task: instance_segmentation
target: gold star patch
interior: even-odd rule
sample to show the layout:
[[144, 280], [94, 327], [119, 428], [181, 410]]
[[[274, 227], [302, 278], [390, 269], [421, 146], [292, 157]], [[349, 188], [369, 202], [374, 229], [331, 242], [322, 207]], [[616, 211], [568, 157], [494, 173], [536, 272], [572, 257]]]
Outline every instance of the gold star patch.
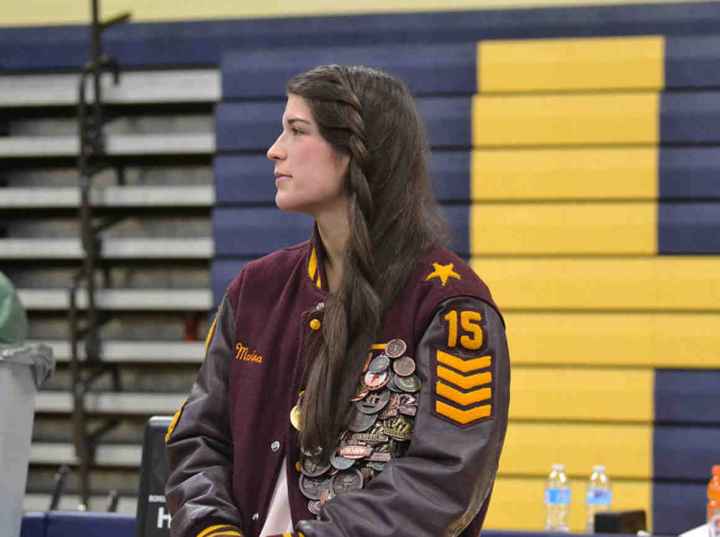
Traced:
[[446, 265], [442, 265], [438, 263], [432, 263], [434, 270], [427, 276], [425, 280], [428, 281], [434, 278], [438, 278], [441, 280], [442, 286], [446, 286], [449, 278], [455, 278], [459, 280], [461, 279], [460, 275], [455, 272], [453, 263], [449, 263]]

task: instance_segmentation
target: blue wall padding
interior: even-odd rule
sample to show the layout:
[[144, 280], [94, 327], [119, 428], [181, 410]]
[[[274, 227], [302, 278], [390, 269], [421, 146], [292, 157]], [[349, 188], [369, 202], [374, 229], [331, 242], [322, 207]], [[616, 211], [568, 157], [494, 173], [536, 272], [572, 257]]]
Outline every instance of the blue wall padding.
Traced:
[[48, 512], [47, 517], [47, 524], [46, 537], [66, 537], [71, 536], [94, 537], [134, 537], [136, 530], [136, 518], [133, 516], [114, 513], [90, 512], [85, 513], [79, 512]]
[[[132, 23], [112, 28], [104, 36], [105, 50], [125, 68], [144, 67], [219, 65], [223, 51], [235, 49], [263, 49], [283, 47], [337, 46], [397, 43], [470, 43], [482, 39], [505, 38], [523, 39], [549, 37], [662, 34], [678, 36], [716, 34], [720, 23], [720, 13], [715, 2], [700, 2], [696, 4], [585, 6], [572, 7], [387, 14], [346, 16], [272, 18], [187, 22]], [[52, 69], [78, 69], [88, 59], [89, 33], [87, 25], [63, 25], [48, 27], [3, 28], [0, 32], [0, 71]]]
[[680, 203], [660, 203], [658, 209], [659, 228], [658, 237], [658, 250], [660, 254], [720, 254], [720, 202], [706, 203], [678, 202]]
[[[220, 103], [216, 109], [216, 145], [218, 151], [267, 151], [282, 130], [281, 120], [284, 109], [284, 100], [275, 102], [254, 102]], [[471, 98], [467, 96], [446, 98], [421, 98], [416, 101], [419, 112], [424, 120], [430, 145], [436, 148], [469, 148], [471, 141]]]
[[692, 483], [664, 483], [660, 482], [653, 485], [653, 533], [659, 535], [676, 535], [705, 523], [705, 513], [707, 501], [706, 496], [706, 484]]
[[720, 427], [712, 426], [665, 426], [655, 425], [653, 433], [653, 475], [655, 479], [680, 480], [709, 480], [712, 466], [720, 463]]
[[699, 91], [690, 93], [665, 93], [661, 95], [661, 102], [660, 121], [661, 135], [660, 139], [662, 144], [697, 144], [720, 143], [720, 92]]
[[414, 95], [471, 94], [476, 91], [476, 47], [474, 43], [462, 44], [434, 44], [397, 44], [378, 46], [304, 48], [295, 46], [287, 49], [249, 51], [233, 51], [224, 55], [221, 65], [223, 76], [222, 82], [223, 100], [282, 97], [286, 96], [286, 82], [294, 75], [319, 65], [329, 64], [370, 65], [382, 69], [400, 77]]
[[[701, 37], [672, 37], [666, 40], [665, 53], [665, 87], [680, 88], [716, 87], [720, 86], [720, 36]], [[690, 33], [696, 33], [692, 29]]]
[[234, 258], [216, 258], [212, 261], [211, 274], [212, 290], [213, 294], [214, 304], [218, 305], [224, 294], [228, 285], [250, 259]]
[[679, 370], [657, 369], [655, 376], [655, 423], [711, 424], [719, 425], [720, 421], [717, 411], [718, 400], [720, 392], [720, 370]]
[[230, 155], [226, 154], [218, 156], [214, 159], [214, 172], [216, 196], [216, 206], [235, 204], [273, 204], [276, 191], [273, 172], [274, 164], [263, 155]]
[[470, 153], [466, 150], [438, 150], [432, 152], [429, 163], [430, 173], [433, 183], [433, 189], [437, 200], [445, 202], [451, 201], [462, 202], [468, 202], [470, 198]]
[[47, 519], [47, 513], [43, 512], [29, 512], [24, 514], [22, 520], [20, 537], [45, 537], [46, 533]]
[[711, 198], [720, 199], [720, 151], [714, 147], [676, 148], [662, 147], [659, 158], [659, 193], [661, 199], [677, 199], [700, 200]]
[[215, 111], [216, 135], [216, 148], [218, 152], [227, 151], [253, 151], [265, 153], [282, 131], [282, 116], [285, 105], [283, 101], [275, 102], [219, 103]]
[[215, 255], [221, 256], [259, 257], [277, 249], [282, 248], [307, 240], [311, 236], [313, 219], [305, 214], [283, 212], [276, 208], [249, 208], [227, 207], [213, 210], [213, 234], [215, 241]]
[[[216, 192], [216, 205], [258, 204], [265, 205], [273, 205], [276, 191], [273, 174], [274, 164], [263, 155], [221, 154], [214, 159], [214, 172]], [[470, 157], [467, 150], [463, 151], [437, 151], [432, 153], [429, 165], [436, 197], [441, 201], [454, 201], [467, 202], [469, 198], [469, 175]]]
[[[220, 257], [239, 257], [250, 258], [266, 254], [277, 249], [289, 246], [306, 240], [311, 236], [313, 219], [307, 215], [282, 211], [274, 207], [231, 207], [216, 208], [213, 212], [213, 227], [215, 242], [215, 254]], [[450, 205], [441, 207], [442, 212], [448, 221], [454, 242], [450, 245], [452, 249], [462, 256], [466, 256], [469, 252], [468, 227], [468, 205]]]

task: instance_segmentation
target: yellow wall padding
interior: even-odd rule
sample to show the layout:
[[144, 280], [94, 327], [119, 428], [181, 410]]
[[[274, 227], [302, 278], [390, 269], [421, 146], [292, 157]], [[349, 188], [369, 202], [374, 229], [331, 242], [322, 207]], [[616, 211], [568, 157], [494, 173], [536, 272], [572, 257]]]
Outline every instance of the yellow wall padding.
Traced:
[[720, 368], [720, 313], [646, 313], [530, 312], [526, 313], [510, 312], [505, 315], [513, 365], [548, 365], [631, 366], [697, 368]]
[[538, 367], [515, 366], [512, 371], [510, 417], [514, 420], [556, 421], [611, 422], [632, 422], [651, 423], [654, 416], [654, 372], [650, 369], [604, 368], [586, 368]]
[[659, 109], [660, 99], [658, 93], [625, 93], [627, 94], [486, 96], [476, 95], [472, 100], [473, 147], [550, 146], [645, 144], [659, 144]]
[[664, 86], [664, 36], [640, 36], [635, 37], [579, 38], [562, 38], [527, 40], [490, 40], [479, 42], [477, 46], [477, 85], [479, 93], [622, 90], [662, 90]]
[[657, 207], [655, 202], [593, 202], [589, 203], [567, 202], [546, 203], [509, 203], [475, 204], [470, 207], [470, 246], [472, 255], [584, 255], [611, 254], [654, 255], [657, 251]]
[[648, 424], [618, 423], [537, 423], [512, 421], [509, 426], [501, 459], [499, 474], [504, 477], [546, 477], [552, 464], [562, 462], [570, 476], [586, 478], [594, 464], [604, 464], [611, 478], [636, 479], [650, 479], [652, 475], [652, 426]]
[[580, 310], [655, 310], [659, 312], [674, 310], [705, 312], [720, 312], [720, 258], [716, 257], [690, 256], [677, 257], [662, 256], [641, 258], [473, 258], [470, 265], [486, 282], [492, 290], [494, 298], [503, 310], [573, 309]]
[[471, 154], [471, 197], [473, 201], [518, 200], [618, 200], [656, 200], [658, 196], [658, 159], [659, 149], [655, 147], [633, 147], [593, 148], [582, 147], [578, 148], [517, 149], [499, 150], [474, 150]]
[[[518, 8], [552, 6], [577, 6], [577, 0], [454, 0], [450, 2], [446, 0], [358, 0], [346, 3], [329, 0], [309, 0], [302, 2], [290, 0], [213, 0], [209, 3], [188, 0], [103, 0], [102, 5], [102, 14], [108, 17], [126, 11], [132, 12], [135, 21], [189, 20], [210, 19], [350, 14], [359, 13], [405, 12], [476, 9]], [[44, 0], [35, 0], [31, 3], [20, 0], [5, 0], [0, 15], [0, 26], [86, 23], [90, 18], [89, 1]], [[582, 0], [584, 5], [621, 4], [636, 4], [638, 1], [610, 0]], [[695, 2], [703, 0], [645, 0], [641, 3], [666, 3]]]
[[[545, 479], [537, 478], [513, 478], [499, 477], [496, 482], [484, 528], [488, 529], [527, 530], [541, 530], [544, 525], [545, 510], [543, 500], [543, 495]], [[613, 490], [612, 510], [644, 509], [648, 514], [652, 514], [652, 482], [643, 480], [614, 480], [612, 484]], [[579, 532], [584, 531], [585, 522], [584, 496], [585, 492], [585, 478], [571, 480], [572, 498], [570, 514], [570, 526], [572, 531]], [[612, 481], [612, 469], [608, 468], [609, 474]], [[648, 517], [648, 526], [652, 521], [652, 516]], [[550, 467], [546, 470], [549, 474]]]

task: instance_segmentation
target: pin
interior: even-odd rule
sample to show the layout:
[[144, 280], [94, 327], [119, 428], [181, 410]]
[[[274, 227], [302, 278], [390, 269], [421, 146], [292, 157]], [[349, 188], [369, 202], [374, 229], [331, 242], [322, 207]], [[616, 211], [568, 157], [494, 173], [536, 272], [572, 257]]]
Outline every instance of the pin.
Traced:
[[370, 393], [363, 399], [357, 402], [355, 406], [361, 412], [365, 414], [374, 414], [380, 412], [388, 404], [390, 397], [390, 392], [386, 390], [374, 391]]
[[345, 458], [355, 460], [359, 459], [364, 458], [370, 455], [373, 451], [371, 447], [366, 445], [346, 445], [340, 449], [340, 455]]
[[370, 462], [369, 464], [368, 462], [368, 467], [379, 473], [380, 472], [382, 472], [385, 466], [385, 463], [377, 462]]
[[414, 393], [419, 391], [422, 385], [421, 381], [419, 379], [416, 375], [411, 375], [407, 377], [395, 377], [395, 383], [402, 391], [410, 393]]
[[379, 462], [383, 463], [387, 462], [391, 460], [391, 454], [388, 452], [373, 452], [368, 459], [368, 461], [373, 462]]
[[402, 393], [402, 390], [398, 387], [397, 382], [397, 380], [398, 376], [394, 374], [390, 374], [390, 379], [387, 384], [387, 389], [395, 393]]
[[412, 422], [406, 416], [399, 415], [386, 421], [384, 425], [384, 433], [397, 440], [406, 441], [410, 439], [411, 437], [413, 426]]
[[308, 503], [308, 510], [314, 515], [318, 516], [320, 513], [321, 508], [321, 504], [319, 500], [309, 500]]
[[403, 340], [398, 338], [390, 341], [386, 344], [385, 353], [388, 357], [395, 359], [400, 357], [404, 354], [407, 349], [407, 345]]
[[302, 462], [301, 469], [301, 473], [306, 476], [311, 478], [318, 477], [330, 470], [330, 464], [322, 465], [316, 460], [309, 458], [304, 458]]
[[364, 377], [364, 382], [368, 389], [372, 391], [381, 389], [388, 383], [389, 379], [389, 372], [385, 371], [381, 373], [375, 373], [368, 371]]
[[337, 495], [354, 490], [362, 489], [364, 483], [363, 474], [357, 469], [340, 472], [333, 477], [331, 483], [331, 488], [335, 495]]
[[[392, 417], [397, 416], [400, 404], [400, 399], [401, 395], [397, 393], [392, 393], [390, 397], [389, 402], [380, 415], [380, 419], [386, 419]], [[388, 387], [391, 386], [389, 382]]]
[[384, 354], [380, 354], [371, 361], [367, 370], [373, 373], [381, 373], [385, 371], [389, 368], [390, 364], [390, 358]]
[[305, 497], [311, 500], [320, 500], [321, 490], [330, 488], [332, 478], [328, 477], [324, 477], [311, 478], [301, 474], [299, 481], [300, 490]]
[[355, 464], [355, 460], [346, 458], [336, 453], [330, 457], [330, 463], [332, 467], [340, 471], [349, 469]]
[[410, 356], [404, 356], [400, 358], [393, 362], [393, 370], [396, 374], [400, 376], [405, 377], [412, 375], [416, 370], [416, 366], [415, 362]]
[[348, 428], [351, 432], [363, 432], [369, 429], [377, 420], [378, 414], [365, 414], [361, 412], [356, 411], [354, 416]]

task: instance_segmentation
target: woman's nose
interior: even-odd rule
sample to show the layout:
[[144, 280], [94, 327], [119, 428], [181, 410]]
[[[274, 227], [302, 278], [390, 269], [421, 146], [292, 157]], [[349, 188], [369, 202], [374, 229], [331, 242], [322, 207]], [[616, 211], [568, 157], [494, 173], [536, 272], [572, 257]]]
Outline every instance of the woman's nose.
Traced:
[[280, 137], [278, 137], [274, 143], [270, 147], [267, 151], [266, 155], [268, 159], [273, 160], [282, 160], [284, 157], [284, 153], [280, 146]]

